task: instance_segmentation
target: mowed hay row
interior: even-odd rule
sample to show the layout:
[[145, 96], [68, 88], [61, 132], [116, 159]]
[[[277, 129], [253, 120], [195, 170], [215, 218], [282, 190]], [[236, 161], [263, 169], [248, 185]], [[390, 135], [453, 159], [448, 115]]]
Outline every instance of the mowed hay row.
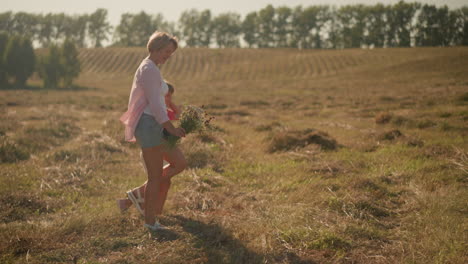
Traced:
[[187, 71], [183, 74], [188, 78], [193, 79], [198, 76], [203, 76], [204, 74], [204, 67], [206, 60], [204, 60], [204, 57], [206, 57], [204, 50], [197, 52], [193, 52], [188, 58], [188, 64]]
[[161, 67], [165, 75], [165, 78], [171, 79], [175, 77], [182, 78], [192, 79], [197, 77], [201, 75], [206, 68], [207, 60], [203, 61], [200, 61], [200, 58], [206, 56], [204, 49], [196, 49], [196, 51], [188, 53], [186, 49], [179, 49], [171, 58], [166, 64]]
[[133, 56], [133, 54], [124, 50], [120, 51], [122, 52], [119, 52], [113, 56], [113, 59], [111, 63], [113, 65], [109, 65], [109, 71], [114, 73], [118, 73], [126, 71], [125, 70], [128, 66], [134, 64], [132, 63], [128, 63], [128, 61], [130, 61], [136, 58], [136, 56]]
[[91, 49], [80, 49], [78, 57], [82, 65], [82, 69], [84, 73], [113, 73], [117, 74], [122, 73], [133, 72], [138, 66], [145, 54], [144, 50], [137, 48], [95, 48]]
[[[341, 50], [308, 50], [286, 49], [219, 49], [197, 48], [180, 48], [162, 68], [166, 78], [188, 79], [193, 80], [224, 80], [237, 79], [248, 80], [269, 79], [272, 75], [279, 79], [304, 78], [304, 79], [338, 74], [344, 71], [372, 65], [389, 65], [396, 64], [409, 60], [424, 58], [432, 54], [429, 49], [413, 54], [411, 49], [391, 50], [380, 49], [370, 50], [357, 49]], [[107, 48], [80, 49], [79, 58], [82, 64], [83, 73], [102, 74], [103, 77], [132, 76], [141, 61], [146, 55], [146, 48], [132, 48], [113, 47]]]
[[105, 69], [102, 66], [102, 60], [104, 60], [106, 56], [108, 56], [113, 53], [102, 48], [99, 49], [89, 50], [90, 53], [87, 61], [79, 61], [82, 63], [83, 71], [93, 73], [99, 71], [101, 72], [101, 69]]

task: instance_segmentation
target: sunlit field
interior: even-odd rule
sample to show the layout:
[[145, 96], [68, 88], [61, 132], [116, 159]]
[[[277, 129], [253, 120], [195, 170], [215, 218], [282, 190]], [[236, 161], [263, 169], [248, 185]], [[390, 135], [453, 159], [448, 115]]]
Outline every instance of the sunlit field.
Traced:
[[175, 85], [175, 103], [203, 106], [213, 117], [213, 130], [187, 136], [181, 143], [190, 168], [174, 178], [161, 222], [172, 230], [171, 235], [151, 237], [143, 225], [144, 221], [135, 208], [121, 214], [114, 199], [124, 197], [127, 190], [144, 182], [146, 178], [137, 145], [123, 142], [123, 127], [117, 118], [125, 111], [134, 72], [146, 54], [143, 48], [108, 48], [79, 50], [83, 70], [73, 89], [43, 90], [37, 77], [30, 80], [28, 89], [0, 89], [0, 263], [392, 263], [467, 263], [468, 198], [468, 48], [427, 48], [322, 50], [272, 49], [179, 49], [162, 69], [163, 76]]

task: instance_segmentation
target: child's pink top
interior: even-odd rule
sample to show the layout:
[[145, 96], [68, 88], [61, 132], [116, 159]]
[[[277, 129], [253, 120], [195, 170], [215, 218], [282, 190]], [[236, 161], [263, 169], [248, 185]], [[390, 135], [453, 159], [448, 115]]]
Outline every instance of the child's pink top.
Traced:
[[160, 124], [166, 123], [169, 119], [167, 112], [166, 107], [162, 105], [161, 101], [162, 87], [162, 78], [158, 67], [149, 58], [145, 58], [142, 62], [136, 72], [134, 78], [130, 94], [128, 109], [120, 118], [120, 120], [125, 126], [125, 140], [133, 142], [135, 141], [134, 132], [142, 113], [147, 105], [148, 105], [156, 121]]
[[169, 109], [168, 108], [167, 113], [169, 120], [176, 120], [176, 117], [175, 112]]

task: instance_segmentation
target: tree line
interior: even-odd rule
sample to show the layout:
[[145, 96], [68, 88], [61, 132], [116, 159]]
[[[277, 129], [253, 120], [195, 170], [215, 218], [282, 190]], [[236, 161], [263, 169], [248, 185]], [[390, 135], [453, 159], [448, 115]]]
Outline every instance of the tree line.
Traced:
[[162, 14], [149, 14], [143, 11], [135, 14], [125, 13], [121, 15], [120, 23], [113, 28], [108, 21], [106, 9], [98, 9], [92, 14], [75, 15], [57, 14], [31, 14], [22, 12], [14, 13], [10, 12], [0, 13], [0, 30], [29, 37], [37, 46], [46, 47], [67, 39], [71, 40], [79, 47], [101, 47], [104, 42], [109, 41], [114, 46], [145, 46], [149, 35], [156, 30], [167, 31], [179, 37], [183, 44], [190, 47], [236, 47], [247, 46], [253, 48], [332, 48], [391, 47], [437, 46], [468, 45], [468, 6], [452, 10], [445, 5], [439, 7], [435, 5], [401, 1], [390, 5], [381, 4], [369, 5], [356, 4], [337, 7], [326, 5], [288, 7], [284, 6], [276, 7], [269, 5], [257, 11], [250, 12], [243, 18], [238, 13], [230, 12], [213, 15], [210, 10], [201, 10], [191, 9], [183, 12], [177, 22], [167, 21]]
[[48, 53], [37, 56], [34, 50], [32, 42], [29, 38], [16, 35], [11, 35], [0, 32], [0, 89], [12, 85], [16, 88], [24, 88], [28, 79], [36, 72], [43, 81], [43, 88], [58, 88], [59, 86], [67, 88], [71, 87], [74, 79], [81, 73], [81, 67], [78, 58], [78, 51], [73, 41], [66, 39], [61, 45], [51, 44], [48, 49]]

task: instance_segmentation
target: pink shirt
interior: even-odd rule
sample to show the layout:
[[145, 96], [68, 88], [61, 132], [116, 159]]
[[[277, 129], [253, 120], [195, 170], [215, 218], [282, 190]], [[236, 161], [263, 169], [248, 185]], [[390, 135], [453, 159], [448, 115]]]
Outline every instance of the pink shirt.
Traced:
[[140, 118], [147, 105], [155, 119], [159, 124], [163, 124], [169, 120], [167, 113], [166, 107], [162, 105], [161, 101], [162, 85], [163, 80], [159, 68], [149, 59], [147, 58], [142, 61], [135, 74], [130, 94], [128, 109], [120, 118], [120, 120], [125, 126], [125, 140], [133, 142], [135, 141], [134, 132]]

